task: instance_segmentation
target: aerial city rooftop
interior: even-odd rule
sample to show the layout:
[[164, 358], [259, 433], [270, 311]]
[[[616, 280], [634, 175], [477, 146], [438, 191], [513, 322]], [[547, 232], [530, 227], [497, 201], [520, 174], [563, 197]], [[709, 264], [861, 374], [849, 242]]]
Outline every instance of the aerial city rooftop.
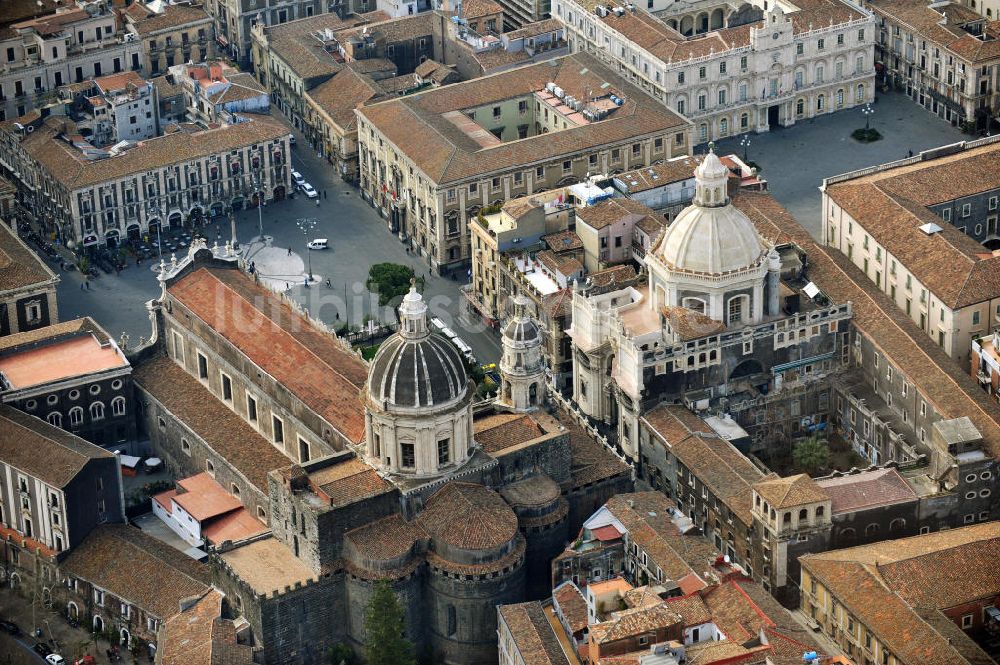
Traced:
[[1000, 119], [1000, 4], [995, 0], [526, 1], [302, 0], [259, 4], [220, 0], [9, 0], [0, 13], [0, 504], [0, 655], [52, 663], [475, 665], [987, 665], [1000, 659], [1000, 487]]

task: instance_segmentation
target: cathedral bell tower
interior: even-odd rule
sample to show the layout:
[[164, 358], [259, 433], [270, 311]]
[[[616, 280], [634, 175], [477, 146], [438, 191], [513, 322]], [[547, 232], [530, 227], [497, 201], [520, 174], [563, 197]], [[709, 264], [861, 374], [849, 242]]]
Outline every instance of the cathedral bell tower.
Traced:
[[542, 358], [541, 345], [541, 334], [537, 325], [527, 312], [529, 302], [526, 297], [519, 295], [514, 298], [514, 315], [504, 328], [502, 334], [503, 353], [500, 364], [501, 388], [498, 402], [516, 411], [528, 411], [536, 409], [545, 401], [545, 366]]

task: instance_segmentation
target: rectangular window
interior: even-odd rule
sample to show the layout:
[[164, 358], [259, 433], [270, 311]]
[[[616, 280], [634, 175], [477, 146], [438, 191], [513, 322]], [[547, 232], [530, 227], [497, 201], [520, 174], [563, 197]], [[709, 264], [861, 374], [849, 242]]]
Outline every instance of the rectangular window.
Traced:
[[310, 447], [307, 441], [305, 441], [302, 437], [298, 437], [299, 461], [302, 463], [309, 461], [310, 457]]
[[401, 455], [401, 463], [403, 468], [415, 468], [415, 459], [414, 444], [410, 443], [400, 443]]
[[275, 444], [282, 444], [284, 441], [283, 422], [278, 416], [272, 416], [272, 439]]
[[208, 376], [207, 365], [207, 359], [204, 355], [199, 352], [197, 357], [198, 359], [198, 374], [199, 378], [203, 380], [207, 380]]
[[449, 464], [450, 454], [450, 438], [446, 438], [438, 441], [438, 465], [443, 466]]
[[232, 402], [232, 385], [231, 378], [227, 375], [220, 372], [223, 401]]
[[257, 402], [255, 398], [248, 394], [247, 395], [247, 419], [252, 423], [256, 423], [258, 419], [257, 408]]

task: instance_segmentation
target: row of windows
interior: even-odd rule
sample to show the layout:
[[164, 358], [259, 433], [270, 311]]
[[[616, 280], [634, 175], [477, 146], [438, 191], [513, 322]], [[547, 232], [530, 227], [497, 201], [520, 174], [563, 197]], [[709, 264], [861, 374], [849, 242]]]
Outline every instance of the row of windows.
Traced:
[[[49, 394], [46, 399], [46, 404], [50, 406], [58, 404], [60, 399], [58, 394]], [[31, 411], [35, 410], [39, 403], [34, 399], [30, 399], [25, 402], [24, 406], [26, 410]], [[101, 386], [98, 384], [93, 384], [87, 389], [90, 395], [95, 396], [101, 393]], [[81, 392], [77, 389], [69, 390], [68, 397], [70, 400], [74, 401], [80, 398]], [[116, 391], [122, 389], [123, 383], [120, 379], [115, 379], [111, 384], [111, 388]]]
[[[105, 410], [105, 406], [103, 402], [92, 402], [89, 407], [90, 418], [94, 421], [99, 421], [104, 419], [106, 415]], [[111, 402], [111, 410], [113, 416], [124, 416], [126, 413], [126, 402], [124, 397], [116, 397]], [[70, 426], [78, 426], [83, 423], [84, 409], [78, 406], [70, 409], [68, 413]], [[63, 413], [56, 411], [52, 411], [46, 417], [46, 419], [51, 425], [62, 428], [63, 424]]]
[[[271, 442], [285, 453], [285, 445], [284, 419], [272, 413], [271, 420]], [[235, 410], [234, 405], [234, 395], [232, 378], [220, 369], [219, 373], [222, 401]], [[245, 419], [259, 431], [260, 425], [258, 414], [258, 399], [245, 391], [246, 407]], [[197, 377], [207, 385], [209, 381], [209, 374], [207, 357], [197, 350]], [[173, 334], [174, 357], [183, 367], [184, 363], [184, 344], [182, 335], [175, 330]], [[299, 462], [305, 462], [311, 459], [311, 444], [301, 436], [297, 436]]]

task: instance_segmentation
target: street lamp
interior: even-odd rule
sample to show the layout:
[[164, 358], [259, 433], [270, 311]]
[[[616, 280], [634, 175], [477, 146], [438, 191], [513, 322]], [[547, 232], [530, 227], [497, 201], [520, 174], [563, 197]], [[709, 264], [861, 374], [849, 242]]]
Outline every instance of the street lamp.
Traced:
[[861, 111], [864, 116], [866, 121], [866, 125], [865, 129], [867, 132], [870, 128], [870, 119], [871, 115], [873, 115], [875, 111], [872, 107], [870, 103], [866, 103], [862, 108]]
[[740, 146], [743, 147], [744, 157], [744, 163], [748, 162], [748, 148], [751, 142], [749, 134], [745, 134], [740, 141]]
[[306, 239], [306, 246], [308, 265], [308, 282], [312, 282], [314, 280], [311, 268], [311, 250], [308, 245], [310, 235], [318, 220], [315, 218], [301, 218], [296, 220], [296, 224], [303, 234]]
[[234, 200], [231, 202], [229, 214], [231, 226], [231, 243], [234, 251], [238, 250], [239, 246], [237, 238], [236, 215]]

